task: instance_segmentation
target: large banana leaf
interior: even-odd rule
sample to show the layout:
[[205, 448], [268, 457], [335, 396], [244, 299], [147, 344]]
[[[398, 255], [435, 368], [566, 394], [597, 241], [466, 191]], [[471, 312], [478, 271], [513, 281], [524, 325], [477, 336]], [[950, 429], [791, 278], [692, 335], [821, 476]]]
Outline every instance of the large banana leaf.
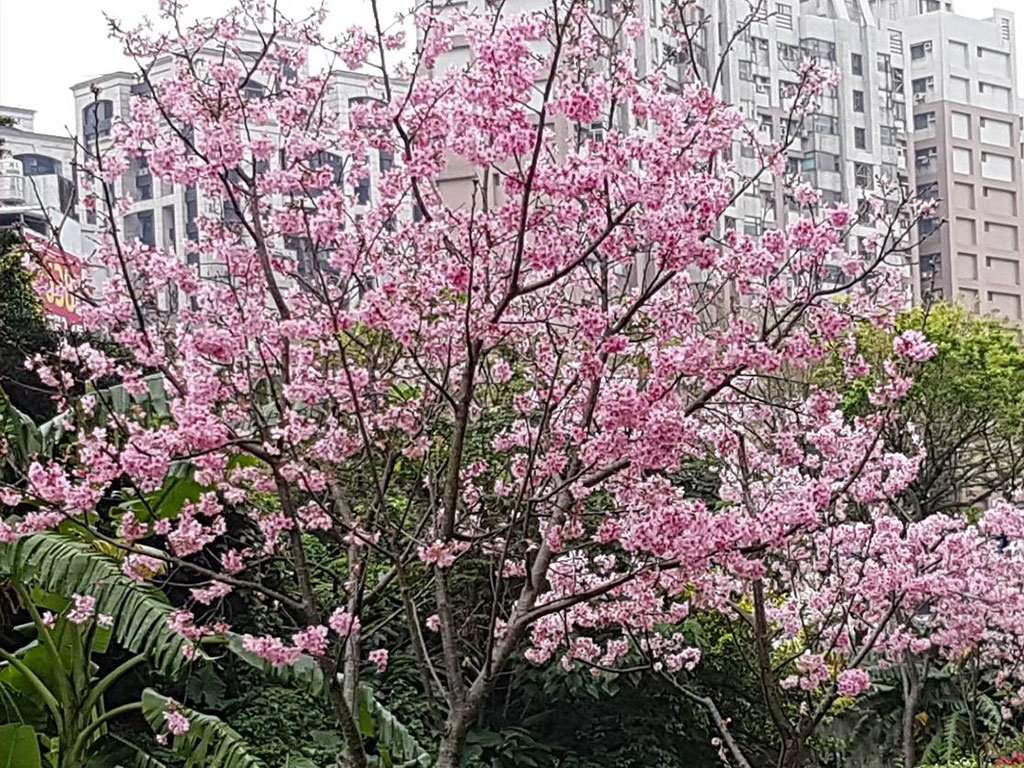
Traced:
[[[251, 753], [244, 739], [233, 729], [217, 717], [201, 713], [181, 705], [176, 705], [176, 709], [190, 721], [189, 730], [170, 739], [169, 746], [176, 753], [186, 759], [185, 768], [263, 768], [263, 763]], [[164, 715], [171, 701], [152, 689], [146, 688], [141, 696], [143, 714], [155, 732], [162, 732], [164, 728]]]
[[0, 768], [38, 768], [41, 764], [41, 757], [36, 732], [31, 726], [18, 724], [0, 725]]
[[15, 543], [0, 547], [0, 572], [25, 584], [36, 583], [46, 591], [69, 597], [74, 594], [92, 595], [97, 601], [97, 612], [113, 616], [113, 637], [121, 646], [134, 652], [146, 654], [163, 674], [174, 675], [186, 666], [182, 650], [186, 640], [169, 628], [168, 619], [172, 609], [163, 593], [153, 585], [137, 583], [121, 572], [118, 561], [100, 552], [89, 544], [64, 534], [53, 532], [42, 532], [20, 538]]
[[0, 388], [0, 432], [9, 450], [0, 453], [3, 457], [3, 464], [20, 474], [27, 470], [32, 456], [42, 451], [42, 438], [39, 430], [30, 418], [15, 407], [4, 392]]
[[[376, 699], [372, 688], [362, 681], [357, 689], [359, 726], [363, 735], [376, 741], [382, 764], [387, 768], [394, 766], [430, 766], [433, 762], [430, 753], [419, 744], [407, 727]], [[316, 660], [304, 653], [295, 664], [287, 667], [276, 667], [262, 658], [244, 650], [241, 636], [229, 632], [228, 639], [228, 648], [249, 664], [259, 669], [267, 675], [322, 697], [327, 692], [326, 679]]]
[[87, 768], [167, 768], [166, 764], [151, 755], [136, 745], [108, 732], [99, 742], [90, 748], [87, 763]]

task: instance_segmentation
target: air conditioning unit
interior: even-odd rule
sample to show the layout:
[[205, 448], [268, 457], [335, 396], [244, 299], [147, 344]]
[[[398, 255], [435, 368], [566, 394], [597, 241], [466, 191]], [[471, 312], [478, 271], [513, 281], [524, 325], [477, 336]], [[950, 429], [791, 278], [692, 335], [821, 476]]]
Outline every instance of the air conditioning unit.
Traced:
[[926, 93], [914, 93], [914, 103], [924, 103], [926, 100]]

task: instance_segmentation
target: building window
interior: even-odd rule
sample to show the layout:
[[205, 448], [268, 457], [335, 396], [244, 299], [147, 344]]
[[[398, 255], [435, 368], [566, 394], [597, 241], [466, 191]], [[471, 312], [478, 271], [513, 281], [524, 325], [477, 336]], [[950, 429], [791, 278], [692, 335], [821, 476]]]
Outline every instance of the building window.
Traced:
[[828, 115], [814, 114], [811, 119], [811, 129], [814, 133], [833, 135], [838, 135], [838, 128], [839, 124], [837, 118]]
[[26, 176], [59, 175], [61, 171], [61, 163], [54, 158], [44, 155], [27, 153], [18, 155], [14, 158], [22, 162], [23, 173]]
[[370, 200], [370, 179], [365, 176], [359, 178], [356, 189], [357, 199], [360, 204], [369, 204]]
[[963, 113], [951, 112], [951, 134], [953, 138], [962, 139], [970, 139], [971, 135], [970, 124], [970, 116]]
[[796, 62], [800, 60], [802, 54], [799, 46], [794, 45], [781, 42], [777, 44], [778, 53], [780, 60], [787, 62]]
[[754, 78], [756, 93], [760, 94], [769, 95], [771, 92], [771, 83], [770, 78], [765, 76], [755, 75]]
[[854, 170], [855, 184], [858, 188], [869, 189], [873, 189], [873, 168], [871, 164], [859, 163], [854, 163]]
[[925, 41], [925, 42], [914, 44], [910, 46], [911, 60], [917, 60], [925, 58], [932, 50], [932, 41]]
[[152, 175], [148, 166], [148, 162], [146, 156], [139, 156], [131, 159], [129, 172], [132, 178], [134, 189], [134, 196], [136, 200], [148, 200], [153, 198], [153, 188]]
[[880, 126], [880, 144], [883, 146], [895, 146], [897, 142], [897, 133], [894, 127], [887, 126]]
[[150, 246], [155, 246], [154, 218], [153, 211], [141, 211], [137, 213], [126, 216], [124, 220], [124, 234], [126, 239], [131, 240], [137, 239]]
[[747, 60], [739, 60], [739, 79], [742, 81], [753, 81], [752, 62]]
[[85, 106], [82, 112], [83, 118], [84, 134], [87, 141], [94, 141], [97, 137], [109, 136], [113, 115], [113, 102], [109, 100], [99, 100]]
[[952, 152], [953, 166], [953, 172], [957, 174], [968, 175], [972, 173], [972, 161], [971, 150], [959, 147], [954, 147]]
[[792, 10], [790, 5], [781, 3], [777, 3], [775, 16], [779, 29], [793, 30]]
[[920, 265], [920, 276], [923, 285], [936, 282], [941, 279], [941, 254], [937, 253], [926, 254], [921, 256]]
[[805, 54], [809, 57], [827, 61], [835, 61], [836, 46], [834, 42], [813, 38], [801, 39], [801, 46]]
[[939, 186], [938, 182], [928, 182], [930, 183], [919, 185], [917, 186], [916, 193], [918, 199], [925, 200], [929, 200], [937, 198], [939, 193]]
[[891, 55], [879, 53], [877, 56], [877, 70], [880, 72], [888, 72], [891, 67]]
[[854, 143], [856, 148], [861, 149], [866, 149], [866, 132], [864, 128], [860, 127], [854, 127]]
[[1012, 125], [1010, 122], [991, 118], [981, 117], [979, 125], [980, 129], [979, 135], [981, 142], [1006, 147], [1011, 147], [1012, 131]]
[[917, 149], [915, 151], [915, 166], [918, 172], [932, 172], [937, 170], [937, 148], [933, 146]]
[[865, 108], [864, 91], [854, 90], [853, 93], [853, 110], [856, 112], [864, 112]]
[[288, 250], [294, 252], [295, 256], [296, 270], [299, 275], [307, 275], [313, 271], [312, 247], [309, 238], [305, 236], [299, 236], [287, 235], [284, 239], [284, 247]]
[[194, 184], [186, 187], [184, 195], [186, 211], [185, 217], [186, 225], [186, 237], [192, 241], [198, 241], [199, 237], [197, 222], [198, 209], [197, 200], [197, 189]]
[[754, 62], [757, 66], [769, 66], [769, 42], [766, 38], [752, 37], [750, 41], [750, 46]]
[[851, 53], [851, 66], [852, 74], [858, 76], [863, 76], [863, 58], [861, 54], [855, 53]]
[[914, 115], [914, 130], [917, 131], [933, 128], [936, 121], [935, 112], [927, 112]]
[[919, 78], [912, 80], [912, 90], [915, 95], [925, 95], [932, 91], [934, 87], [934, 79], [931, 75], [927, 77]]

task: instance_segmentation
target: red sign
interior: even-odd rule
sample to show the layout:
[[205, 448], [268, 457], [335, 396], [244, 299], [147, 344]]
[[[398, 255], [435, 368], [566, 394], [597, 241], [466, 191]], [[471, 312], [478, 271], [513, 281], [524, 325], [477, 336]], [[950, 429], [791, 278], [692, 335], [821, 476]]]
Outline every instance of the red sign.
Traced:
[[82, 318], [77, 312], [78, 299], [74, 292], [80, 290], [81, 266], [76, 257], [64, 251], [61, 245], [26, 229], [23, 234], [28, 245], [42, 271], [37, 285], [45, 310], [64, 319], [71, 324], [79, 324]]

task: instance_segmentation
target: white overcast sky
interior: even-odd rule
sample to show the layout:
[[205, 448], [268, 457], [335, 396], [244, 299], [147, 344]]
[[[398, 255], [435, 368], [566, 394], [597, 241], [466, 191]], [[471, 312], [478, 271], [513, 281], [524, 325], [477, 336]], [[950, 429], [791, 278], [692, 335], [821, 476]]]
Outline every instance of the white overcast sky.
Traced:
[[[131, 63], [122, 56], [118, 45], [108, 38], [104, 12], [127, 22], [136, 22], [146, 13], [155, 15], [158, 0], [0, 0], [0, 104], [36, 109], [36, 131], [64, 134], [67, 126], [74, 126], [73, 104], [69, 86], [93, 76], [120, 69], [131, 69]], [[371, 20], [369, 0], [326, 0], [331, 13], [326, 28], [339, 31], [355, 23], [368, 24]], [[980, 18], [990, 16], [994, 6], [1016, 12], [1017, 41], [1024, 41], [1024, 0], [957, 0], [954, 6], [958, 12]], [[189, 9], [208, 17], [229, 6], [231, 0], [192, 0]], [[303, 11], [312, 4], [309, 0], [280, 0], [280, 6], [291, 13]], [[393, 19], [395, 12], [409, 6], [402, 0], [383, 0], [382, 4], [387, 10], [386, 24]], [[1024, 42], [1019, 42], [1018, 59], [1024, 71]], [[1024, 74], [1022, 70], [1020, 85], [1024, 91]]]

